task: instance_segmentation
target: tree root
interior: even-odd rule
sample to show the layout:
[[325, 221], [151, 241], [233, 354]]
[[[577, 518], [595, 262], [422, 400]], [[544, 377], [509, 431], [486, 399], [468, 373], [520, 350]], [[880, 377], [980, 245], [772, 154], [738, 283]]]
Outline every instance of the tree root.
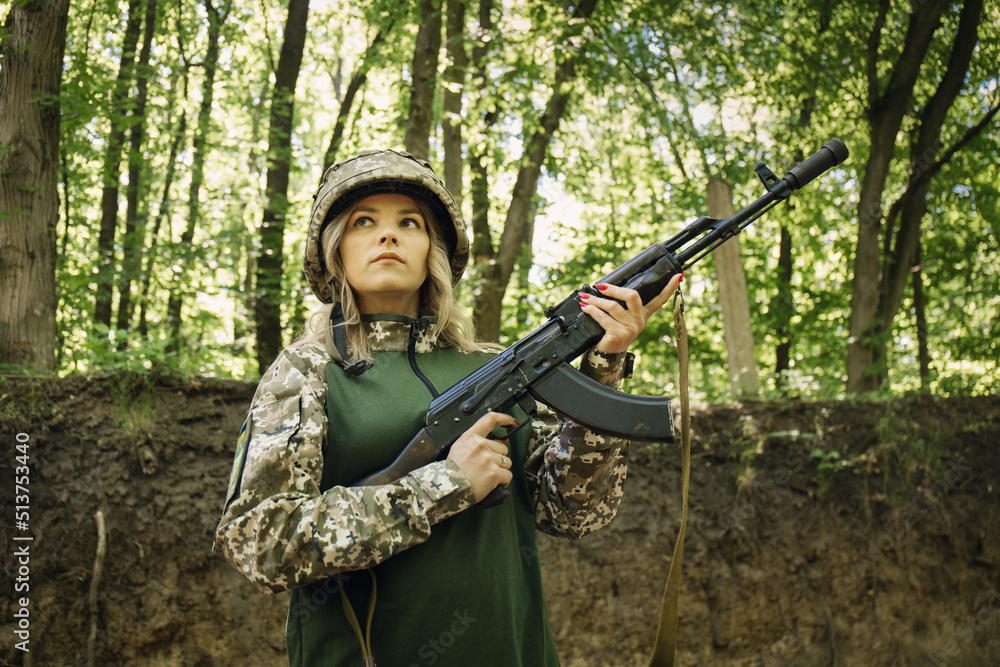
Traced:
[[99, 615], [98, 600], [98, 594], [106, 548], [106, 533], [103, 512], [99, 509], [95, 515], [98, 537], [93, 572], [89, 593], [90, 629], [87, 645], [88, 667], [94, 667], [96, 663], [96, 645]]

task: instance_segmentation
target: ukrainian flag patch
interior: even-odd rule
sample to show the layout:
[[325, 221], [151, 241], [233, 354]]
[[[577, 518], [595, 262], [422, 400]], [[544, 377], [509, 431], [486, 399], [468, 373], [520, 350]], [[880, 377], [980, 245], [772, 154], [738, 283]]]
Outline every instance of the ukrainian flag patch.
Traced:
[[239, 491], [243, 471], [245, 463], [247, 446], [249, 441], [251, 420], [249, 414], [241, 428], [237, 443], [235, 458], [227, 493], [226, 507], [230, 504]]

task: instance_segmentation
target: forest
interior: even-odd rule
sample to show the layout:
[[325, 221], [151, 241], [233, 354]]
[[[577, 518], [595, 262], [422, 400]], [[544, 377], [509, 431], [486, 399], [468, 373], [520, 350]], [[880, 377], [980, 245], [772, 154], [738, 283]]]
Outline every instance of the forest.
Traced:
[[[873, 392], [975, 395], [995, 392], [1000, 382], [998, 243], [1000, 5], [981, 1], [895, 0], [713, 3], [640, 0], [422, 0], [412, 3], [395, 0], [20, 0], [0, 2], [0, 364], [3, 372], [65, 375], [113, 372], [252, 380], [301, 332], [315, 301], [302, 278], [301, 261], [310, 200], [326, 167], [365, 148], [396, 146], [429, 160], [461, 203], [472, 234], [473, 258], [459, 297], [474, 313], [482, 338], [509, 344], [544, 321], [544, 309], [701, 216], [724, 218], [766, 192], [753, 169], [762, 160], [780, 177], [834, 136], [843, 140], [851, 155], [686, 273], [694, 394], [709, 402], [744, 396], [826, 399]], [[675, 391], [676, 359], [669, 316], [652, 320], [637, 345], [636, 389], [659, 393]]]
[[[725, 219], [765, 194], [760, 162], [779, 178], [835, 137], [851, 154], [686, 271], [684, 278], [693, 405], [689, 518], [679, 594], [678, 665], [1000, 665], [1000, 527], [996, 512], [1000, 473], [1000, 118], [1000, 3], [981, 0], [804, 0], [796, 3], [587, 0], [0, 0], [0, 439], [12, 454], [0, 462], [4, 542], [31, 548], [30, 568], [5, 551], [0, 584], [22, 576], [30, 592], [0, 599], [0, 631], [31, 635], [2, 649], [0, 665], [288, 665], [284, 632], [288, 597], [261, 595], [211, 551], [239, 432], [258, 381], [280, 350], [300, 337], [317, 302], [303, 278], [302, 261], [311, 200], [327, 167], [368, 148], [397, 148], [429, 160], [462, 207], [470, 233], [471, 260], [458, 294], [485, 339], [509, 345], [546, 321], [545, 309], [702, 217]], [[545, 601], [562, 664], [571, 667], [648, 664], [667, 571], [682, 523], [684, 465], [677, 448], [639, 442], [629, 453], [627, 492], [614, 524], [583, 540], [539, 539]], [[651, 319], [636, 343], [631, 393], [678, 396], [680, 365], [669, 311]]]

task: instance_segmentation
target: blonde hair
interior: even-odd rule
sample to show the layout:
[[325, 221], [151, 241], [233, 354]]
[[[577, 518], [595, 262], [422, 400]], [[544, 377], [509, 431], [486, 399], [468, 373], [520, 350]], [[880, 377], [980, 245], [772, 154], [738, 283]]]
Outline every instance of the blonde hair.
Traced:
[[[420, 291], [420, 310], [436, 316], [439, 342], [466, 353], [488, 350], [501, 350], [502, 346], [477, 341], [472, 319], [458, 304], [451, 282], [453, 278], [447, 248], [436, 219], [428, 205], [418, 198], [414, 198], [418, 209], [425, 221], [430, 243], [428, 258], [428, 275]], [[350, 206], [347, 210], [332, 219], [322, 232], [322, 249], [327, 281], [331, 285], [335, 300], [341, 304], [344, 320], [341, 325], [345, 330], [349, 358], [344, 361], [372, 360], [372, 348], [363, 323], [356, 295], [348, 282], [339, 251], [339, 245], [355, 206]], [[307, 331], [294, 345], [324, 341], [334, 304], [323, 304], [314, 310], [307, 319]]]

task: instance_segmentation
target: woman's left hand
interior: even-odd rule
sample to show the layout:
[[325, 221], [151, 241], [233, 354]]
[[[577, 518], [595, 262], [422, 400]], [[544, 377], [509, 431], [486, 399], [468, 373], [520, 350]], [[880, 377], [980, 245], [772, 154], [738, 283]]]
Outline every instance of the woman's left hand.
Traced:
[[[637, 291], [613, 285], [595, 285], [605, 298], [580, 293], [582, 310], [596, 320], [605, 330], [605, 334], [595, 346], [595, 350], [607, 354], [625, 352], [643, 329], [649, 317], [662, 307], [675, 292], [683, 274], [675, 275], [659, 294], [644, 306]], [[623, 307], [618, 301], [624, 302], [628, 308]]]

